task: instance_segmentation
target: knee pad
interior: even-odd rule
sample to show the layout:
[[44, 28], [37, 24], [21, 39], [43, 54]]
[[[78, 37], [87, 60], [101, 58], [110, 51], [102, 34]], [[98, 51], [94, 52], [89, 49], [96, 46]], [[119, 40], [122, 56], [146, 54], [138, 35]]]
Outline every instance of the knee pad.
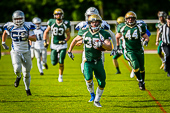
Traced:
[[30, 72], [23, 72], [23, 77], [28, 78], [30, 77]]
[[22, 74], [21, 73], [21, 65], [19, 64], [14, 64], [13, 66], [15, 74], [18, 75]]

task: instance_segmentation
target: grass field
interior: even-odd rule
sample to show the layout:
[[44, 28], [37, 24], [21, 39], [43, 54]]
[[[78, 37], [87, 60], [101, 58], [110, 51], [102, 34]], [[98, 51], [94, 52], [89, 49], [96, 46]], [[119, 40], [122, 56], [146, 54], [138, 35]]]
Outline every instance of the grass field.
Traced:
[[[33, 96], [27, 96], [24, 87], [23, 81], [20, 82], [20, 86], [16, 89], [13, 84], [16, 77], [13, 72], [10, 55], [6, 55], [1, 57], [0, 64], [0, 112], [3, 113], [45, 113], [47, 112], [54, 113], [54, 112], [59, 113], [117, 113], [170, 113], [170, 77], [168, 78], [165, 72], [159, 69], [161, 63], [160, 59], [157, 54], [145, 54], [146, 80], [146, 91], [141, 91], [138, 86], [138, 82], [133, 78], [129, 77], [131, 69], [126, 61], [121, 56], [118, 60], [122, 74], [117, 75], [115, 74], [116, 70], [112, 62], [112, 56], [111, 58], [107, 52], [105, 55], [105, 68], [107, 76], [106, 81], [106, 86], [102, 97], [100, 102], [103, 107], [102, 108], [98, 108], [93, 105], [93, 103], [88, 103], [89, 98], [90, 100], [90, 95], [87, 90], [83, 75], [80, 70], [81, 54], [75, 53], [75, 59], [73, 62], [67, 55], [65, 60], [64, 81], [63, 83], [59, 83], [57, 79], [58, 77], [58, 66], [52, 66], [50, 62], [50, 57], [48, 54], [48, 61], [49, 69], [44, 71], [45, 76], [40, 76], [36, 64], [36, 59], [33, 60], [33, 67], [31, 71], [31, 84], [30, 88]], [[96, 91], [97, 83], [94, 79], [95, 89]]]

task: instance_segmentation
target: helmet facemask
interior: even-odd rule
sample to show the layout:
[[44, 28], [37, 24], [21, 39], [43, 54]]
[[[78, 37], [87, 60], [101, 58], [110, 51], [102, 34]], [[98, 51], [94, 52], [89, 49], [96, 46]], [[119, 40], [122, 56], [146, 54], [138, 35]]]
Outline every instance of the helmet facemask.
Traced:
[[101, 26], [102, 20], [100, 16], [98, 15], [91, 15], [88, 19], [88, 23], [90, 27], [90, 29], [96, 32], [97, 31], [98, 31]]
[[130, 12], [126, 13], [125, 18], [126, 24], [130, 26], [132, 26], [136, 24], [136, 20], [137, 18], [136, 14], [132, 11], [128, 11]]
[[[56, 9], [55, 9], [53, 14], [55, 19], [60, 20], [62, 20], [64, 17], [64, 11], [62, 9], [58, 8]], [[57, 17], [56, 18], [57, 15], [62, 15]]]
[[23, 12], [19, 10], [18, 10], [14, 12], [12, 16], [13, 23], [17, 25], [18, 26], [22, 26], [25, 21], [25, 16]]

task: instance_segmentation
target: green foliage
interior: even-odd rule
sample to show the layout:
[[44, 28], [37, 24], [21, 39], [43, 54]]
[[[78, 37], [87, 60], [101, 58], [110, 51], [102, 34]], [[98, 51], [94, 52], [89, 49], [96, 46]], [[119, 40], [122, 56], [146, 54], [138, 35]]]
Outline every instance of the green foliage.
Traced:
[[37, 16], [41, 18], [43, 21], [47, 21], [48, 19], [53, 18], [53, 14], [52, 16], [54, 10], [59, 7], [63, 9], [65, 13], [65, 18], [72, 21], [80, 20], [84, 20], [84, 14], [87, 8], [92, 7], [92, 6], [97, 8], [100, 12], [101, 16], [106, 20], [114, 20], [119, 16], [123, 16], [130, 10], [131, 10], [135, 11], [138, 17], [138, 19], [153, 19], [157, 18], [157, 13], [159, 10], [163, 10], [168, 13], [170, 1], [168, 0], [161, 0], [163, 1], [157, 0], [151, 0], [147, 1], [139, 0], [129, 0], [131, 1], [123, 0], [115, 0], [112, 2], [108, 0], [57, 0], [8, 0], [8, 5], [6, 1], [7, 0], [1, 0], [0, 4], [1, 16], [0, 21], [1, 23], [5, 23], [9, 21], [11, 21], [11, 17], [14, 11], [17, 10], [21, 10], [25, 13], [27, 21], [31, 21], [33, 17]]
[[[145, 82], [147, 91], [139, 91], [138, 83], [135, 78], [131, 78], [129, 77], [131, 69], [126, 61], [121, 56], [118, 60], [120, 68], [122, 74], [117, 75], [115, 74], [116, 70], [112, 63], [112, 58], [109, 54], [105, 53], [105, 68], [107, 77], [106, 78], [106, 86], [100, 102], [103, 107], [101, 108], [96, 108], [92, 103], [88, 103], [90, 96], [89, 92], [87, 90], [83, 75], [80, 70], [81, 54], [74, 53], [75, 59], [73, 62], [67, 55], [65, 61], [65, 67], [63, 79], [64, 81], [63, 83], [59, 83], [57, 79], [58, 77], [58, 65], [54, 66], [50, 63], [50, 58], [49, 54], [47, 61], [48, 61], [49, 69], [44, 71], [45, 76], [40, 76], [38, 70], [37, 66], [36, 59], [33, 59], [33, 66], [31, 72], [31, 83], [30, 88], [33, 96], [26, 96], [25, 88], [22, 79], [18, 88], [16, 88], [13, 86], [16, 77], [14, 74], [12, 65], [10, 55], [1, 56], [3, 57], [0, 61], [0, 105], [1, 113], [40, 113], [52, 112], [57, 113], [97, 113], [95, 112], [102, 113], [153, 113], [162, 113], [164, 109], [166, 113], [170, 113], [170, 99], [169, 101], [170, 91], [169, 82], [170, 78], [167, 77], [165, 72], [159, 69], [161, 62], [160, 58], [155, 54], [145, 54], [146, 81]], [[97, 87], [97, 83], [95, 77], [94, 79], [95, 91]], [[155, 98], [153, 100], [152, 96]]]

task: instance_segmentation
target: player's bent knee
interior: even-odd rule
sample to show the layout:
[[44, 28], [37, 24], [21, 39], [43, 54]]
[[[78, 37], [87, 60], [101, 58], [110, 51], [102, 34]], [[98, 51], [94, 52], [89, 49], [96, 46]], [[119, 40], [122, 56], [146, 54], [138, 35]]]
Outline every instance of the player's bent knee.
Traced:
[[28, 78], [30, 77], [30, 72], [23, 72], [23, 77]]
[[85, 80], [89, 83], [93, 82], [92, 81], [92, 78], [91, 80]]
[[20, 73], [21, 71], [21, 65], [15, 64], [13, 65], [14, 69], [15, 74], [16, 73]]
[[98, 83], [99, 88], [103, 88], [103, 90], [106, 84], [105, 81], [101, 81], [101, 83]]

